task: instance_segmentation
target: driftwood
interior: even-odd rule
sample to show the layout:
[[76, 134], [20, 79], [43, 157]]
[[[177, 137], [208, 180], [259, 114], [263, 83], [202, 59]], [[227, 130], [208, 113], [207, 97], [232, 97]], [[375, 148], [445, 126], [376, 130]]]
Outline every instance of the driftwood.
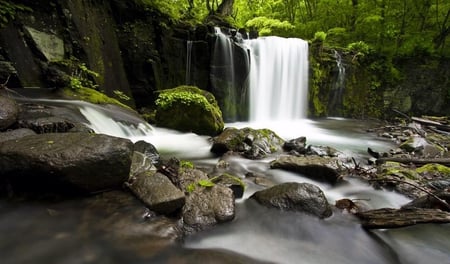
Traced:
[[450, 126], [442, 124], [438, 122], [427, 119], [416, 117], [411, 117], [411, 120], [418, 123], [428, 126], [434, 127], [438, 129], [443, 131], [450, 132]]
[[377, 158], [376, 163], [379, 165], [384, 163], [388, 161], [397, 162], [407, 164], [423, 165], [431, 163], [436, 163], [447, 166], [450, 166], [450, 158], [408, 158], [388, 157]]
[[395, 209], [389, 208], [383, 208], [381, 209], [371, 210], [354, 214], [361, 220], [362, 227], [370, 229], [387, 228], [396, 228], [425, 223], [450, 223], [450, 213], [436, 209], [412, 208]]

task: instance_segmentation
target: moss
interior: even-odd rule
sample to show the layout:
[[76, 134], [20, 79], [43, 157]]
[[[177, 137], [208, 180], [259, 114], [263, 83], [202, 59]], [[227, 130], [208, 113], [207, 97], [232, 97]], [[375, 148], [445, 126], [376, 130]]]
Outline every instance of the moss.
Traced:
[[246, 189], [246, 185], [245, 184], [242, 180], [242, 179], [236, 176], [232, 175], [228, 173], [223, 173], [221, 176], [215, 177], [210, 180], [215, 183], [222, 181], [230, 182], [238, 184], [245, 190]]
[[224, 125], [222, 117], [222, 113], [213, 95], [208, 92], [192, 86], [180, 86], [175, 88], [160, 91], [156, 104], [157, 107], [155, 116], [157, 125], [183, 131], [189, 131], [200, 134], [207, 135], [216, 135], [223, 131]]
[[82, 87], [76, 88], [78, 89], [65, 88], [63, 91], [64, 96], [74, 99], [81, 100], [89, 102], [96, 104], [114, 104], [128, 109], [132, 109], [128, 106], [123, 104], [117, 100], [106, 95], [100, 92], [93, 89]]
[[385, 176], [394, 176], [402, 178], [405, 178], [413, 180], [417, 180], [420, 178], [418, 174], [415, 170], [407, 168], [405, 168], [400, 164], [402, 163], [394, 162], [386, 162], [383, 166], [382, 171], [382, 175]]
[[416, 172], [421, 174], [426, 173], [428, 174], [429, 173], [445, 175], [445, 176], [450, 177], [450, 168], [446, 166], [440, 164], [430, 163], [431, 164], [427, 164], [421, 167], [416, 169]]

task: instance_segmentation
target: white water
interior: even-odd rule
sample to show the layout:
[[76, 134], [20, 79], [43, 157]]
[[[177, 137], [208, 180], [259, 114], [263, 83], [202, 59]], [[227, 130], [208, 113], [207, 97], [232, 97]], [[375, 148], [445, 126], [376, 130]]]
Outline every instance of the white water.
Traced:
[[191, 83], [191, 73], [192, 55], [192, 49], [193, 41], [189, 40], [188, 40], [186, 44], [186, 69], [185, 84], [190, 85]]
[[308, 43], [304, 40], [292, 38], [287, 39], [278, 37], [265, 37], [246, 41], [250, 51], [250, 121], [275, 121], [300, 119], [306, 117], [307, 105], [308, 73]]

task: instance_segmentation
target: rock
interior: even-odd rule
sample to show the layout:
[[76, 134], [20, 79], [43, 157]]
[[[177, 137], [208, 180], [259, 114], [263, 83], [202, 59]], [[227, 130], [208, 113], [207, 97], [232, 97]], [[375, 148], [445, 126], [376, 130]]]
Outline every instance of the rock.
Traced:
[[209, 179], [208, 175], [204, 172], [200, 170], [192, 168], [187, 168], [185, 167], [180, 169], [178, 176], [178, 181], [180, 189], [187, 191], [190, 187], [189, 186], [195, 185], [199, 182], [203, 180], [209, 180]]
[[299, 154], [305, 154], [306, 152], [306, 137], [298, 137], [300, 138], [292, 139], [284, 143], [283, 148], [286, 152], [294, 151]]
[[134, 143], [134, 150], [143, 154], [148, 158], [150, 159], [153, 164], [157, 164], [159, 162], [160, 156], [155, 146], [145, 141], [141, 140]]
[[40, 51], [47, 61], [59, 61], [64, 59], [64, 44], [63, 40], [55, 35], [46, 33], [35, 29], [30, 27], [25, 26], [24, 28], [26, 33], [28, 34], [34, 43], [36, 48]]
[[0, 134], [0, 143], [5, 141], [18, 139], [23, 137], [36, 134], [33, 130], [25, 128], [20, 128], [22, 129], [17, 129], [1, 133]]
[[156, 168], [153, 163], [152, 160], [145, 155], [140, 152], [136, 151], [133, 152], [131, 167], [130, 172], [130, 177], [135, 177], [139, 174], [149, 171], [156, 171]]
[[322, 218], [330, 217], [332, 213], [331, 208], [324, 194], [320, 188], [312, 184], [306, 183], [286, 182], [255, 193], [250, 198], [254, 199], [261, 204], [268, 207], [274, 207], [282, 210], [304, 212]]
[[0, 97], [0, 131], [5, 130], [14, 124], [17, 120], [19, 113], [19, 108], [15, 101], [14, 100], [7, 97], [1, 96]]
[[417, 198], [401, 207], [404, 208], [417, 208], [438, 209], [450, 212], [450, 190], [442, 190], [444, 191], [439, 191], [435, 193], [432, 194], [434, 195], [427, 194], [423, 196]]
[[213, 95], [208, 92], [192, 86], [181, 86], [161, 91], [156, 102], [156, 125], [181, 131], [197, 133], [197, 134], [214, 136], [223, 131], [224, 125], [221, 111]]
[[281, 169], [296, 172], [315, 180], [325, 182], [332, 184], [336, 184], [341, 178], [336, 165], [337, 160], [332, 158], [320, 157], [316, 156], [298, 157], [296, 156], [287, 155], [279, 157], [275, 160], [270, 163], [270, 169]]
[[129, 178], [133, 144], [130, 140], [98, 134], [78, 133], [50, 133], [28, 136], [4, 142], [0, 146], [0, 177], [10, 182], [15, 189], [33, 192], [63, 192], [67, 191], [84, 192], [94, 192], [119, 187]]
[[251, 159], [259, 159], [264, 158], [268, 155], [281, 150], [285, 140], [282, 139], [272, 131], [268, 129], [260, 129], [256, 130], [251, 128], [246, 128], [240, 129], [229, 127], [224, 130], [221, 134], [213, 139], [213, 145], [210, 151], [218, 155], [221, 155], [229, 151], [239, 153], [245, 157]]
[[222, 185], [231, 189], [233, 192], [235, 198], [242, 198], [245, 189], [245, 185], [243, 181], [238, 177], [227, 173], [224, 173], [211, 179], [213, 183]]
[[413, 153], [424, 149], [424, 145], [426, 145], [427, 144], [426, 139], [416, 136], [412, 136], [406, 141], [402, 143], [399, 147], [403, 150], [410, 153]]
[[148, 171], [146, 172], [142, 172], [134, 177], [127, 185], [130, 190], [153, 211], [163, 214], [169, 214], [183, 207], [185, 200], [185, 194], [177, 188], [166, 176], [160, 173]]
[[335, 149], [331, 147], [327, 146], [316, 146], [310, 145], [307, 147], [306, 154], [309, 155], [316, 155], [322, 157], [326, 156], [333, 157], [337, 157], [338, 155], [338, 151]]
[[39, 134], [48, 133], [61, 133], [68, 132], [75, 127], [75, 124], [63, 118], [52, 116], [54, 117], [43, 117], [34, 119], [20, 120], [19, 123], [19, 127], [32, 129], [34, 131]]
[[182, 210], [183, 220], [185, 227], [186, 233], [190, 233], [206, 229], [216, 224], [233, 220], [235, 215], [235, 211], [234, 196], [232, 190], [224, 186], [219, 185], [215, 185], [211, 187], [199, 187], [187, 195], [186, 199], [186, 203]]

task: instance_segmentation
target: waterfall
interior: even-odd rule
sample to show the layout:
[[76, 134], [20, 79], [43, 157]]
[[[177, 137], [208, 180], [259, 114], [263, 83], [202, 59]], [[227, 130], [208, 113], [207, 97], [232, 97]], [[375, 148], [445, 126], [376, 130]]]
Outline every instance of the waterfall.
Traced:
[[250, 51], [250, 61], [251, 65], [250, 70], [250, 121], [270, 121], [291, 120], [305, 118], [307, 109], [308, 69], [308, 43], [304, 40], [293, 38], [266, 37], [245, 41]]
[[192, 49], [193, 41], [189, 40], [188, 40], [186, 44], [187, 48], [186, 49], [186, 70], [185, 83], [188, 85], [192, 84], [191, 83], [191, 73], [192, 55]]
[[333, 50], [334, 54], [333, 54], [336, 62], [337, 74], [335, 81], [332, 86], [330, 93], [330, 99], [328, 108], [330, 114], [337, 116], [341, 116], [342, 114], [343, 95], [345, 88], [345, 73], [346, 75], [345, 67], [342, 60], [341, 54], [337, 50]]
[[211, 62], [211, 70], [210, 74], [211, 88], [212, 92], [216, 97], [223, 113], [224, 119], [229, 122], [243, 119], [247, 117], [247, 111], [246, 107], [248, 99], [247, 96], [247, 80], [248, 76], [249, 60], [247, 51], [238, 40], [242, 38], [237, 34], [232, 35], [224, 33], [220, 28], [216, 27], [215, 30], [216, 37]]

